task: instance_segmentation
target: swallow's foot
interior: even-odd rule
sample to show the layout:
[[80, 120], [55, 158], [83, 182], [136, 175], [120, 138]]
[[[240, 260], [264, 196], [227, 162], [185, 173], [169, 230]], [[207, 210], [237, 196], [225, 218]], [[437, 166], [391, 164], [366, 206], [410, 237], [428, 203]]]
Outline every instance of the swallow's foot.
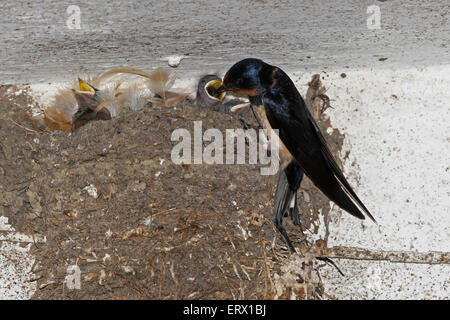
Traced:
[[316, 257], [317, 260], [325, 262], [325, 263], [330, 265], [334, 267], [341, 275], [345, 277], [345, 275], [339, 268], [335, 263], [334, 261], [327, 257]]

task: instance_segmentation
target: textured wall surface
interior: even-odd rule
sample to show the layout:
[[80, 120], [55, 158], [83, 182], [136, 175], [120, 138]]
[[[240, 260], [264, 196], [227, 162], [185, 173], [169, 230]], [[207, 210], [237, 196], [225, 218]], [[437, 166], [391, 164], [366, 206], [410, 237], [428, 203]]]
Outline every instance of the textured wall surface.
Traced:
[[[409, 65], [420, 66], [448, 62], [450, 54], [449, 42], [450, 38], [449, 7], [448, 1], [361, 1], [357, 0], [337, 1], [241, 1], [237, 0], [223, 1], [212, 0], [208, 1], [181, 0], [157, 1], [81, 1], [77, 3], [66, 1], [45, 0], [40, 2], [15, 2], [1, 1], [0, 6], [0, 44], [0, 83], [11, 82], [41, 82], [67, 78], [67, 74], [88, 71], [93, 72], [120, 65], [139, 67], [150, 69], [160, 64], [162, 59], [169, 55], [188, 55], [179, 68], [181, 72], [194, 73], [225, 70], [232, 62], [247, 56], [255, 56], [269, 60], [289, 70], [308, 70], [319, 71], [329, 68], [395, 66]], [[375, 29], [374, 11], [367, 9], [374, 4], [378, 6], [380, 13], [380, 29]], [[73, 17], [74, 11], [67, 12], [69, 5], [79, 4], [79, 28]], [[389, 58], [381, 63], [378, 58]]]

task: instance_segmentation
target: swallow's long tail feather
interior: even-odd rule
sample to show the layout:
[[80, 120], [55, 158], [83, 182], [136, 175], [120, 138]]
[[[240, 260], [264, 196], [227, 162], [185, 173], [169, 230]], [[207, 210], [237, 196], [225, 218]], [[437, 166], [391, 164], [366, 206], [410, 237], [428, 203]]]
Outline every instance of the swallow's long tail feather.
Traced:
[[300, 220], [300, 213], [298, 207], [297, 195], [295, 192], [291, 200], [291, 206], [289, 214], [294, 224], [295, 225], [299, 226], [301, 225]]
[[282, 223], [283, 217], [289, 208], [293, 194], [292, 190], [289, 187], [288, 179], [287, 178], [286, 173], [283, 169], [279, 176], [277, 187], [275, 194], [275, 201], [273, 217], [273, 222], [278, 231], [282, 234], [291, 252], [295, 252], [295, 249], [290, 240], [285, 228]]
[[331, 167], [336, 182], [339, 186], [335, 186], [335, 197], [339, 200], [333, 200], [341, 207], [347, 211], [351, 214], [359, 218], [364, 219], [363, 211], [372, 221], [377, 222], [372, 215], [355, 193], [345, 178], [335, 162], [330, 163], [327, 161]]
[[295, 249], [292, 244], [282, 223], [283, 216], [284, 216], [289, 212], [291, 204], [295, 198], [294, 207], [291, 212], [291, 216], [295, 224], [300, 224], [300, 218], [296, 198], [296, 194], [301, 182], [303, 176], [303, 172], [299, 165], [295, 162], [291, 162], [285, 169], [280, 172], [277, 187], [275, 194], [275, 204], [274, 208], [273, 221], [278, 231], [282, 234], [288, 245], [291, 252], [295, 252]]
[[[357, 205], [359, 200], [356, 195], [347, 182], [340, 171], [337, 173], [326, 158], [322, 158], [323, 164], [315, 163], [318, 167], [314, 170], [310, 171], [308, 175], [314, 183], [326, 196], [340, 207], [352, 215], [361, 219], [365, 219], [362, 209]], [[373, 218], [369, 212], [363, 211], [367, 213], [372, 220]]]
[[303, 171], [300, 166], [295, 162], [297, 161], [293, 161], [288, 164], [284, 171], [288, 179], [289, 186], [291, 191], [290, 206], [290, 215], [292, 220], [295, 225], [300, 226], [300, 215], [298, 207], [297, 196], [297, 190], [299, 189], [303, 176]]

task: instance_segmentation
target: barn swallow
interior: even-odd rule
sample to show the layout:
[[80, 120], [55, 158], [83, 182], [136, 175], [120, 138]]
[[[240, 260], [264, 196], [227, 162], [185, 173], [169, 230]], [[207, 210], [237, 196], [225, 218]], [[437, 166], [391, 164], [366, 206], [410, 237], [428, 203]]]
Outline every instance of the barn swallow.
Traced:
[[319, 128], [292, 80], [280, 68], [268, 64], [258, 59], [250, 58], [238, 62], [232, 66], [224, 76], [222, 86], [217, 89], [218, 93], [225, 91], [248, 96], [255, 114], [269, 134], [273, 128], [278, 130], [278, 136], [270, 136], [269, 140], [278, 139], [279, 153], [282, 171], [279, 176], [275, 197], [273, 220], [274, 225], [284, 238], [291, 252], [296, 252], [282, 223], [283, 216], [290, 214], [294, 224], [299, 225], [300, 221], [296, 194], [304, 174], [331, 200], [341, 208], [359, 219], [364, 219], [366, 215], [375, 222], [374, 218], [350, 186], [332, 155]]

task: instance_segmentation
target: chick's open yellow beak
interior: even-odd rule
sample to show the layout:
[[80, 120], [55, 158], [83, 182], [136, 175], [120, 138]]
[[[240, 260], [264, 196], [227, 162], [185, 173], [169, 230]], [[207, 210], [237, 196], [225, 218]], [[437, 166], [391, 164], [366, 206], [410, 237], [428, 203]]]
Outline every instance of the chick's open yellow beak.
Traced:
[[223, 90], [222, 81], [220, 80], [213, 80], [208, 82], [205, 86], [205, 91], [211, 98], [222, 101], [227, 93]]
[[90, 85], [86, 82], [79, 78], [78, 77], [79, 86], [79, 90], [83, 92], [90, 92], [94, 94], [95, 92], [95, 88]]

